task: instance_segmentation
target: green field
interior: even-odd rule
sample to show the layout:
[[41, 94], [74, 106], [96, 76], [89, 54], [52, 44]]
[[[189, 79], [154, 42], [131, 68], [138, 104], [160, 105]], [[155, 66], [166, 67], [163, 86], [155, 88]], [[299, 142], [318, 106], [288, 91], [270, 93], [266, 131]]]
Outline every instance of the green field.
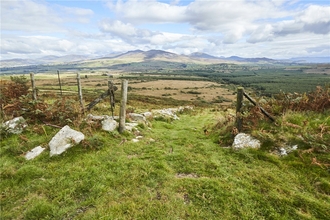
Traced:
[[[283, 158], [270, 154], [266, 149], [233, 151], [224, 144], [219, 144], [219, 130], [212, 130], [228, 113], [211, 109], [196, 109], [191, 113], [180, 114], [180, 120], [170, 122], [160, 121], [152, 121], [150, 127], [140, 126], [139, 133], [144, 138], [136, 144], [130, 140], [135, 136], [129, 133], [107, 132], [93, 128], [81, 127], [80, 130], [86, 134], [86, 140], [59, 156], [49, 157], [48, 149], [32, 161], [24, 160], [23, 154], [38, 145], [48, 148], [47, 144], [58, 129], [42, 125], [31, 125], [22, 135], [12, 135], [1, 140], [1, 160], [0, 164], [1, 180], [1, 219], [300, 219], [329, 219], [330, 191], [329, 170], [311, 163], [311, 158], [316, 156], [318, 161], [329, 162], [328, 155], [316, 153], [299, 155], [300, 151]], [[316, 118], [310, 117], [311, 123], [318, 123]], [[209, 129], [209, 136], [204, 133], [204, 129]], [[329, 117], [326, 123], [330, 125]], [[288, 134], [288, 129], [283, 134]]]
[[256, 91], [258, 95], [269, 96], [282, 92], [292, 92], [303, 93], [313, 91], [318, 86], [324, 86], [330, 84], [330, 69], [328, 64], [308, 64], [292, 66], [291, 64], [239, 64], [214, 64], [204, 65], [193, 63], [186, 63], [162, 61], [148, 61], [141, 62], [139, 61], [129, 62], [129, 60], [119, 64], [109, 63], [108, 67], [103, 61], [95, 62], [90, 66], [88, 62], [84, 63], [76, 64], [46, 65], [23, 67], [1, 68], [1, 73], [2, 77], [14, 74], [28, 74], [31, 72], [55, 75], [58, 69], [62, 75], [70, 73], [73, 74], [79, 72], [82, 76], [87, 75], [97, 75], [108, 74], [128, 79], [152, 80], [163, 79], [171, 80], [172, 79], [176, 80], [179, 78], [182, 80], [203, 80], [221, 83], [237, 86], [242, 86]]

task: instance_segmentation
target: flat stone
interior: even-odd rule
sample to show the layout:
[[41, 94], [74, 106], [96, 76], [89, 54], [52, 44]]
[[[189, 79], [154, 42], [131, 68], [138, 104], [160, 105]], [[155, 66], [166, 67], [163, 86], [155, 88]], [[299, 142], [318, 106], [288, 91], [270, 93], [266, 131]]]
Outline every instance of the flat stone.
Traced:
[[85, 138], [84, 134], [78, 131], [76, 131], [72, 129], [67, 125], [66, 125], [53, 137], [49, 143], [50, 151], [50, 156], [57, 155], [61, 154], [69, 148], [70, 148], [80, 143]]
[[146, 117], [144, 115], [135, 113], [129, 113], [128, 115], [133, 121], [140, 122], [146, 122]]
[[137, 125], [138, 127], [138, 123], [125, 123], [125, 130], [132, 131]]
[[38, 146], [34, 148], [30, 151], [26, 153], [25, 157], [28, 161], [29, 160], [33, 159], [42, 153], [45, 149], [45, 148], [40, 147], [42, 146]]
[[88, 114], [86, 118], [87, 121], [101, 121], [105, 119], [110, 118], [117, 120], [119, 119], [119, 116], [114, 116], [114, 117], [106, 115], [99, 116], [95, 116], [91, 114]]
[[141, 114], [147, 118], [152, 118], [153, 116], [154, 115], [150, 112], [145, 112]]
[[153, 112], [154, 118], [163, 117], [171, 118], [172, 119], [177, 120], [181, 119], [175, 114], [177, 111], [177, 109], [171, 108], [167, 108], [169, 109], [153, 110]]

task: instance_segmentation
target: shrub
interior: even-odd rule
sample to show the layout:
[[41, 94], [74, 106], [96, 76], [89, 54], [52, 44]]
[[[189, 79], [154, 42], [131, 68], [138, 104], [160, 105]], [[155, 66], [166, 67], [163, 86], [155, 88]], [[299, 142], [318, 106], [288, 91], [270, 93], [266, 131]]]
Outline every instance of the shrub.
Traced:
[[200, 94], [202, 93], [197, 91], [191, 90], [189, 91], [188, 91], [185, 93], [192, 94]]
[[322, 112], [326, 110], [326, 109], [330, 109], [330, 85], [326, 85], [325, 87], [317, 86], [315, 90], [307, 94], [306, 93], [302, 94], [296, 93], [286, 93], [282, 92], [274, 96], [274, 98], [269, 100], [268, 104], [268, 108], [272, 110], [276, 113], [283, 113], [288, 110], [297, 111], [309, 111]]
[[3, 80], [0, 81], [0, 92], [1, 90], [0, 97], [0, 104], [4, 106], [5, 106], [14, 102], [20, 97], [23, 95], [27, 95], [28, 94], [29, 86], [27, 85], [28, 79], [24, 76], [11, 76], [11, 81]]

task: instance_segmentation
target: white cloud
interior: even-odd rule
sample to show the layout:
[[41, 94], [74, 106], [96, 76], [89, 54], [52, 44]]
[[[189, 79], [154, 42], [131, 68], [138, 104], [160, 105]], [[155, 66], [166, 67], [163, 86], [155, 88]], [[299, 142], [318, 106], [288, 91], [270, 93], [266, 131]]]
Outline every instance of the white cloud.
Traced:
[[251, 43], [254, 43], [266, 41], [271, 41], [278, 37], [292, 35], [297, 35], [302, 33], [306, 34], [311, 33], [319, 35], [326, 35], [330, 33], [330, 7], [326, 6], [320, 6], [312, 5], [307, 8], [301, 12], [296, 14], [292, 19], [280, 21], [276, 23], [260, 25], [260, 26], [256, 28], [247, 41]]
[[223, 43], [234, 43], [241, 39], [246, 33], [251, 33], [256, 27], [255, 21], [260, 19], [279, 18], [289, 14], [281, 9], [280, 5], [284, 4], [287, 1], [274, 1], [270, 0], [259, 2], [242, 0], [228, 1], [210, 1], [196, 0], [187, 5], [176, 5], [163, 3], [152, 0], [140, 0], [129, 0], [124, 2], [123, 1], [111, 2], [108, 5], [121, 19], [131, 24], [152, 23], [173, 23], [174, 26], [177, 23], [187, 23], [191, 25], [193, 31], [199, 33], [221, 33], [224, 37]]
[[10, 1], [1, 1], [1, 26], [2, 30], [8, 30], [31, 31], [50, 31], [55, 29], [59, 31], [59, 25], [62, 21], [62, 19], [56, 15], [54, 11], [46, 5], [35, 1], [27, 0], [12, 0]]
[[116, 3], [110, 2], [108, 3], [108, 7], [116, 12], [120, 18], [131, 23], [137, 24], [142, 23], [159, 23], [166, 22], [164, 23], [173, 22], [184, 22], [185, 16], [185, 6], [178, 6], [174, 4], [169, 4], [158, 2], [155, 0], [143, 0], [139, 1], [135, 0], [129, 0], [125, 2], [121, 1], [117, 1]]
[[79, 8], [73, 7], [69, 8], [71, 7], [62, 7], [65, 12], [71, 14], [78, 16], [90, 16], [94, 14], [94, 12], [92, 10], [88, 9]]
[[308, 4], [304, 1], [294, 0], [269, 0], [257, 1], [253, 0], [215, 1], [196, 0], [192, 1], [169, 0], [168, 3], [152, 0], [142, 0], [94, 1], [93, 4], [107, 4], [107, 14], [100, 15], [96, 10], [100, 5], [92, 10], [78, 0], [71, 0], [70, 4], [76, 3], [76, 7], [69, 7], [59, 1], [31, 0], [1, 0], [1, 57], [7, 58], [17, 54], [25, 57], [49, 54], [59, 55], [72, 54], [105, 54], [113, 51], [120, 52], [137, 49], [162, 49], [178, 53], [187, 53], [199, 51], [221, 56], [227, 56], [236, 55], [250, 57], [264, 56], [282, 58], [280, 57], [303, 56], [308, 54], [329, 56], [330, 20], [330, 4], [324, 5]]
[[100, 29], [102, 32], [111, 34], [114, 37], [118, 37], [126, 42], [134, 45], [139, 44], [143, 44], [160, 45], [174, 42], [180, 40], [184, 35], [179, 34], [162, 32], [156, 31], [150, 31], [146, 29], [135, 28], [132, 24], [128, 23], [124, 23], [118, 20], [103, 19], [100, 23]]
[[64, 30], [62, 25], [69, 22], [80, 22], [85, 23], [89, 21], [89, 17], [93, 15], [93, 11], [89, 9], [85, 9], [74, 7], [66, 7], [58, 5], [51, 5], [45, 1], [31, 0], [12, 0], [8, 1], [1, 1], [1, 29], [4, 30], [13, 31], [44, 32], [63, 32]]
[[137, 29], [132, 25], [128, 23], [124, 23], [118, 20], [114, 20], [106, 19], [100, 22], [100, 28], [102, 32], [107, 32], [112, 34], [116, 36], [123, 37], [133, 37], [137, 35]]
[[75, 39], [65, 39], [54, 37], [36, 35], [22, 36], [18, 36], [14, 37], [5, 35], [5, 39], [1, 39], [1, 56], [5, 59], [9, 59], [17, 57], [18, 55], [22, 58], [37, 58], [41, 56], [50, 55], [56, 55], [61, 56], [69, 54], [78, 54], [97, 55], [101, 54], [105, 55], [115, 51], [120, 52], [127, 50], [137, 49], [126, 43], [120, 39], [113, 39], [109, 38], [100, 40], [86, 39], [83, 41]]
[[324, 6], [312, 5], [307, 8], [307, 9], [300, 13], [297, 20], [303, 22], [303, 23], [312, 24], [321, 22], [322, 23], [326, 23], [330, 21], [330, 6]]
[[274, 29], [272, 25], [268, 24], [264, 24], [266, 25], [260, 26], [254, 30], [247, 41], [250, 43], [254, 43], [268, 41], [272, 41], [273, 39], [273, 33]]

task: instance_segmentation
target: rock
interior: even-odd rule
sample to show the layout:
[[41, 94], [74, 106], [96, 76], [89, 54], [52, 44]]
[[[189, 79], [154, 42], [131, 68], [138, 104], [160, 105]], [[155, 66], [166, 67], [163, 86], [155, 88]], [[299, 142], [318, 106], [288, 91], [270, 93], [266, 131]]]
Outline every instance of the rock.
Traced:
[[287, 154], [287, 153], [286, 149], [282, 148], [281, 149], [280, 147], [279, 152], [281, 156], [286, 156]]
[[260, 144], [261, 145], [259, 140], [255, 139], [249, 135], [244, 133], [240, 133], [235, 136], [234, 141], [232, 145], [232, 146], [234, 149], [249, 148], [260, 148]]
[[101, 121], [105, 119], [105, 116], [95, 116], [91, 114], [88, 114], [86, 119], [88, 120], [86, 121], [91, 121], [92, 120], [97, 121]]
[[105, 119], [101, 122], [102, 126], [102, 129], [106, 131], [113, 131], [117, 128], [118, 122], [111, 118], [107, 118]]
[[293, 147], [292, 145], [292, 150], [297, 150], [298, 149], [298, 145], [294, 145]]
[[157, 110], [153, 110], [152, 113], [154, 116], [154, 118], [158, 118], [163, 117], [172, 119], [177, 120], [181, 119], [175, 114], [178, 112], [183, 112], [185, 110], [191, 110], [194, 108], [190, 106], [184, 106], [186, 107], [172, 108]]
[[6, 130], [9, 133], [15, 134], [19, 134], [23, 132], [24, 129], [28, 126], [25, 120], [22, 116], [21, 116], [5, 122], [2, 125]]
[[76, 131], [72, 129], [67, 125], [66, 125], [53, 137], [49, 143], [50, 151], [50, 156], [57, 155], [61, 154], [69, 148], [73, 147], [75, 145], [80, 143], [85, 138], [84, 134], [78, 131]]
[[136, 136], [133, 140], [132, 138], [132, 142], [138, 142], [144, 137], [142, 136]]
[[133, 121], [140, 122], [146, 122], [146, 117], [144, 115], [135, 113], [129, 113], [128, 115]]
[[100, 121], [104, 120], [108, 118], [111, 118], [117, 120], [119, 119], [119, 116], [115, 116], [112, 118], [111, 116], [105, 115], [99, 116], [95, 116], [91, 114], [88, 114], [86, 120], [89, 121]]
[[114, 131], [118, 125], [118, 121], [117, 123], [116, 119], [120, 118], [117, 116], [112, 117], [107, 115], [97, 116], [91, 115], [93, 114], [88, 114], [86, 120], [89, 123], [94, 123], [96, 121], [98, 124], [101, 120], [102, 128], [103, 130], [108, 131]]
[[273, 152], [274, 154], [282, 156], [285, 156], [294, 151], [298, 149], [298, 145], [293, 145], [295, 146], [285, 146], [280, 148]]
[[33, 159], [42, 153], [45, 149], [45, 148], [40, 147], [42, 146], [38, 146], [34, 148], [30, 151], [26, 153], [25, 157], [28, 161], [29, 160]]
[[179, 117], [174, 113], [178, 110], [176, 109], [169, 108], [169, 109], [153, 110], [153, 112], [154, 118], [165, 117], [165, 118], [167, 117], [175, 120], [179, 120]]
[[153, 116], [152, 112], [145, 112], [141, 114], [146, 118], [152, 118]]
[[138, 127], [138, 123], [125, 123], [125, 130], [132, 131], [137, 125]]

